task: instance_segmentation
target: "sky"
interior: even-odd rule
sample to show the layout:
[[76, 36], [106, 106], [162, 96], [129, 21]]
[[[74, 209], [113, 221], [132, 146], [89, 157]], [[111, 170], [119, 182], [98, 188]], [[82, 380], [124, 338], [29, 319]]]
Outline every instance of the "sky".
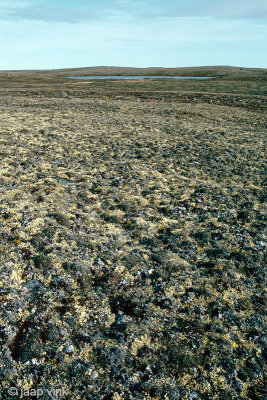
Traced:
[[73, 68], [92, 66], [171, 67], [218, 65], [229, 65], [233, 66], [267, 68], [267, 0], [113, 0], [0, 0], [0, 70]]

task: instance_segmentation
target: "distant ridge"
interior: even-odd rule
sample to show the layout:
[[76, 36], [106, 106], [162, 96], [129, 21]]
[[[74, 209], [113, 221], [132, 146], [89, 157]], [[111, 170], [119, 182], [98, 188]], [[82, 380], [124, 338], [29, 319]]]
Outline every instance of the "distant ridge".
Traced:
[[38, 74], [53, 75], [60, 75], [64, 74], [73, 75], [96, 75], [100, 76], [111, 75], [124, 75], [128, 76], [135, 75], [157, 75], [162, 76], [166, 75], [175, 76], [221, 76], [246, 77], [267, 77], [267, 69], [263, 68], [251, 68], [228, 66], [209, 66], [187, 67], [168, 68], [160, 67], [135, 68], [131, 67], [111, 66], [91, 66], [93, 67], [71, 68], [38, 70], [0, 70], [0, 75], [34, 75]]

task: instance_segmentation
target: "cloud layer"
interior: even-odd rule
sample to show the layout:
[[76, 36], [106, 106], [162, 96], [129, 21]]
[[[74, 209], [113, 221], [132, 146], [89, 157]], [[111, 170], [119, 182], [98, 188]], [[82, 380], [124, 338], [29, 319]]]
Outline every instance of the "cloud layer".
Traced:
[[81, 0], [75, 2], [56, 0], [52, 2], [50, 1], [38, 0], [33, 3], [29, 1], [23, 2], [12, 1], [0, 5], [0, 14], [2, 20], [11, 20], [15, 21], [28, 20], [74, 23], [93, 20], [101, 20], [112, 17], [139, 19], [153, 18], [155, 19], [168, 17], [168, 18], [191, 17], [213, 17], [229, 19], [260, 19], [267, 18], [267, 3], [263, 0], [256, 0], [252, 2], [251, 0], [208, 0], [180, 1], [178, 5], [176, 0], [169, 0], [168, 2], [160, 0], [148, 0], [145, 2], [138, 0], [113, 0], [109, 1], [105, 0], [101, 0], [89, 3]]
[[177, 0], [147, 0], [146, 2], [125, 0], [101, 0], [90, 2], [84, 0], [40, 0], [16, 0], [2, 0], [0, 4], [0, 37], [5, 39], [0, 42], [0, 69], [28, 69], [76, 67], [95, 65], [150, 66], [166, 66], [229, 65], [259, 67], [267, 67], [266, 41], [267, 27], [264, 18], [266, 7], [261, 0], [249, 1], [230, 0], [214, 1], [208, 0], [180, 1], [178, 7]]

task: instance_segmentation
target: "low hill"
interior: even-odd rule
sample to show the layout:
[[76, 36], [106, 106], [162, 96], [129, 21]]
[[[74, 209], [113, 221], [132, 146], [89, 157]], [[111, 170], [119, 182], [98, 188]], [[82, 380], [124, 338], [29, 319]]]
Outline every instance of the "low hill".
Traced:
[[169, 68], [159, 67], [139, 68], [112, 66], [92, 66], [94, 67], [72, 68], [45, 70], [12, 70], [0, 71], [0, 76], [7, 75], [5, 76], [16, 75], [40, 74], [57, 75], [65, 74], [72, 75], [97, 75], [101, 76], [108, 75], [145, 75], [158, 75], [163, 76], [167, 75], [174, 76], [215, 76], [250, 77], [267, 77], [267, 69], [259, 68], [250, 68], [227, 66], [209, 66], [189, 67]]

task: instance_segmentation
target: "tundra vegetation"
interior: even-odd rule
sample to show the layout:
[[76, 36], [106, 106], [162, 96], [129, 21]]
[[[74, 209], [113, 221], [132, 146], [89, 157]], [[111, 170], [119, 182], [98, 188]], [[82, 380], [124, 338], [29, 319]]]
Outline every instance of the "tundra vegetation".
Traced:
[[[7, 388], [15, 387], [29, 399], [38, 388], [48, 400], [51, 390], [62, 389], [62, 399], [119, 400], [232, 400], [265, 399], [264, 387], [266, 340], [264, 333], [265, 279], [264, 275], [265, 225], [265, 200], [264, 196], [267, 70], [214, 67], [145, 70], [104, 68], [51, 71], [0, 71], [0, 383], [1, 399], [13, 399]], [[63, 79], [62, 75], [125, 74], [146, 74], [215, 76], [211, 81], [142, 80], [138, 81], [78, 81]]]

